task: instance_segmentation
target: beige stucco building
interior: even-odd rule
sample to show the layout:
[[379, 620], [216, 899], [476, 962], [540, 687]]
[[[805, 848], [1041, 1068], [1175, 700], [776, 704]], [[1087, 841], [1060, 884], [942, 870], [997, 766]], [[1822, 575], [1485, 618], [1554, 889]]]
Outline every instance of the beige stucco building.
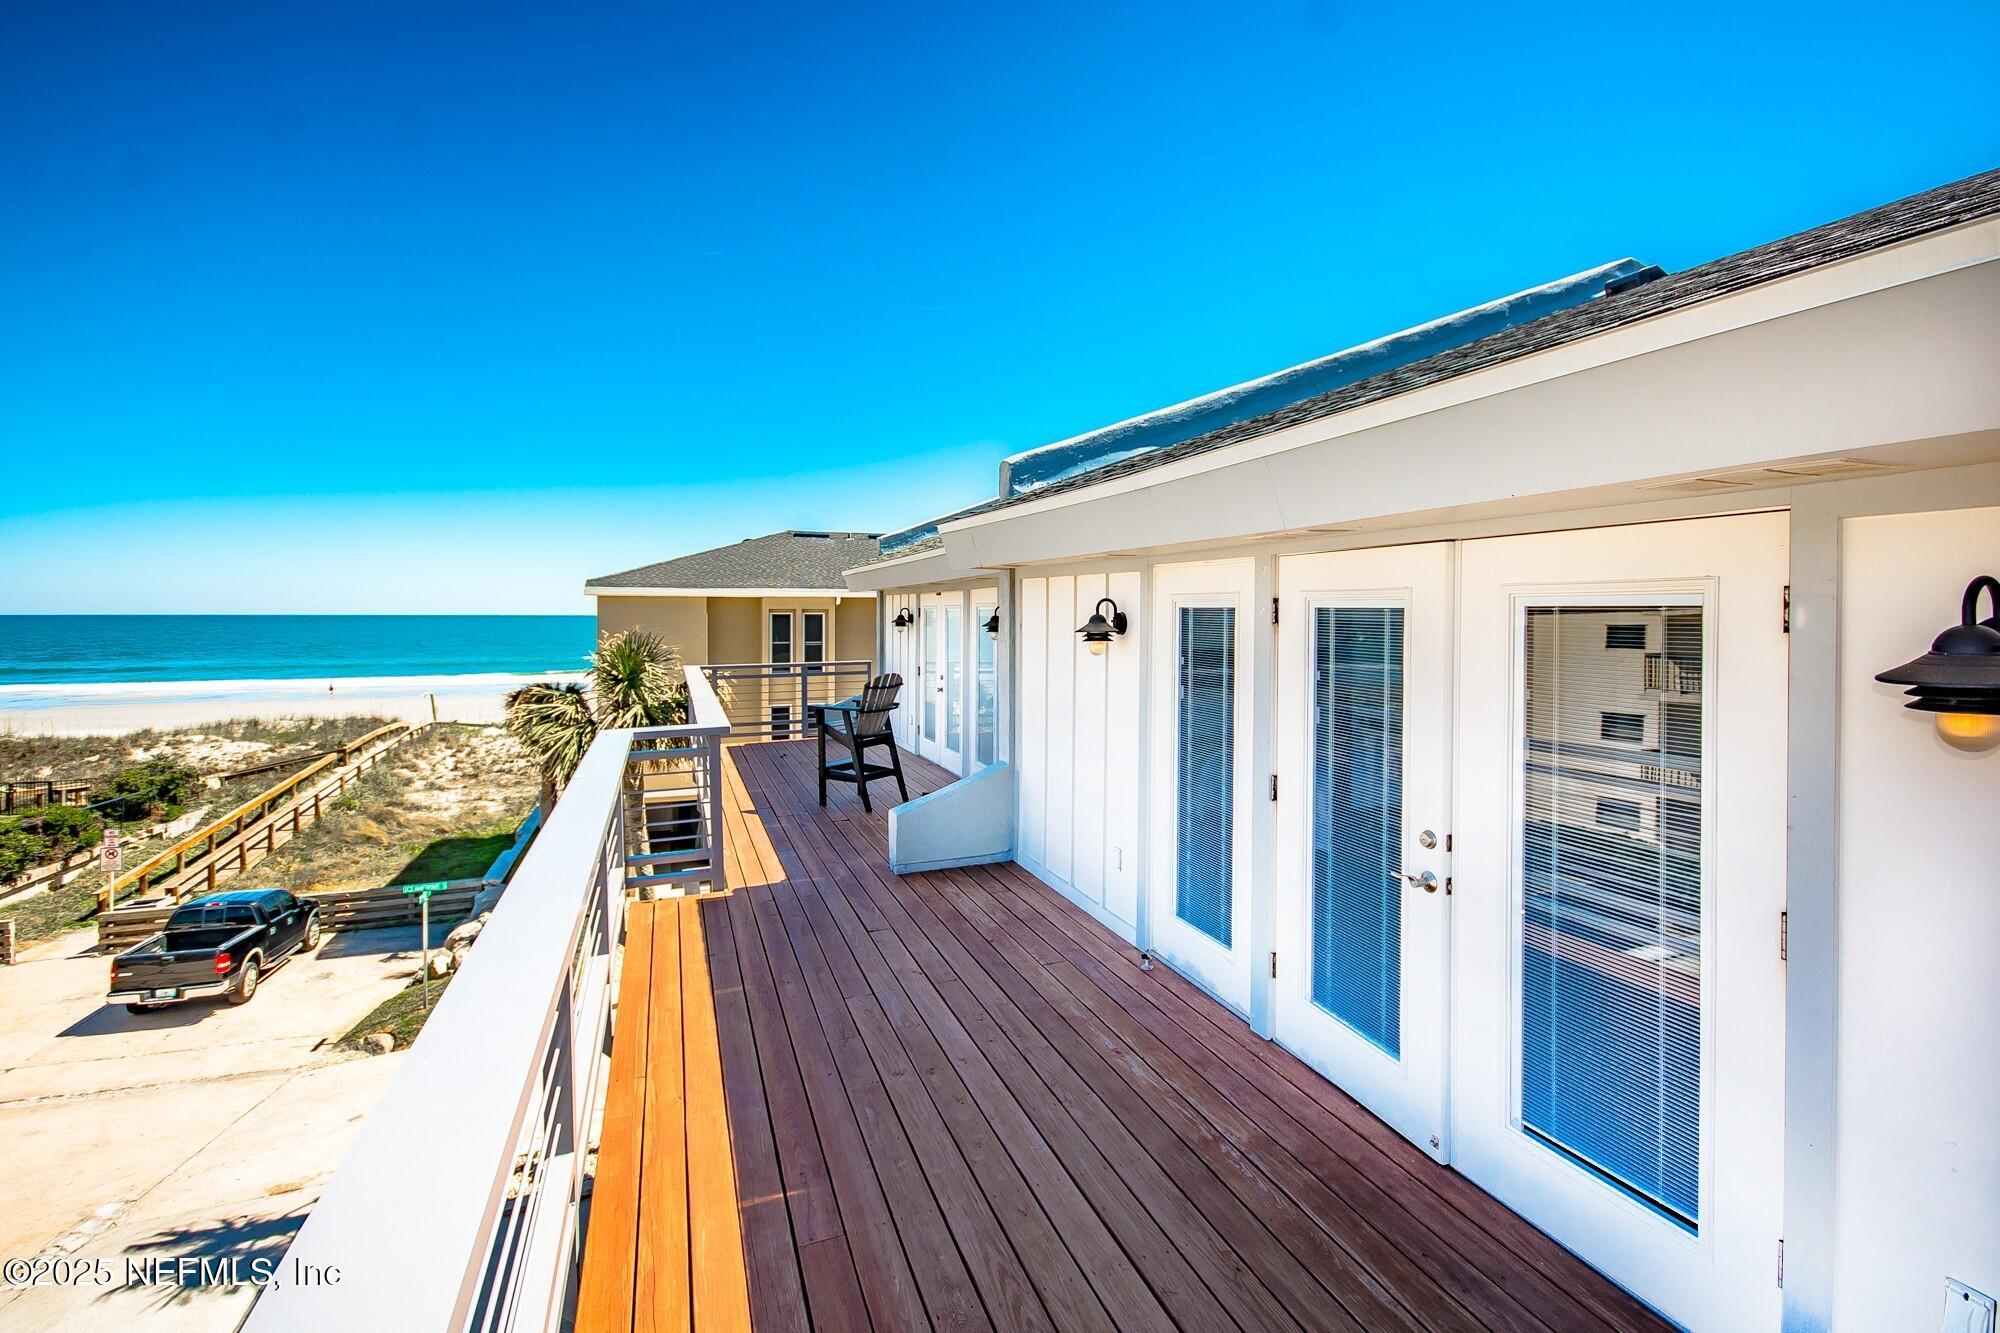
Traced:
[[872, 660], [876, 646], [875, 594], [848, 590], [841, 572], [878, 557], [877, 534], [788, 530], [590, 580], [584, 590], [596, 600], [599, 635], [638, 627], [660, 635], [689, 664], [802, 663]]

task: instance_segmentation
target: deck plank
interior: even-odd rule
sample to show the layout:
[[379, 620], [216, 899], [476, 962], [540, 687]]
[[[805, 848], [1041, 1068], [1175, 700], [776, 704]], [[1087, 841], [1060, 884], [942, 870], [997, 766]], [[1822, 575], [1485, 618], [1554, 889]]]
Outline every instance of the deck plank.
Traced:
[[634, 1321], [635, 1333], [672, 1333], [692, 1327], [687, 1195], [686, 1122], [683, 1076], [684, 1040], [681, 1005], [680, 935], [671, 904], [640, 904], [653, 918], [648, 1071], [645, 1104], [646, 1127], [644, 1164], [642, 1172]]
[[689, 1225], [693, 1326], [725, 1333], [749, 1329], [750, 1313], [742, 1227], [736, 1215], [737, 1184], [712, 987], [699, 900], [680, 899], [676, 913], [681, 936]]
[[[636, 903], [627, 915], [626, 940], [618, 991], [617, 1033], [609, 1069], [599, 1158], [640, 1165], [648, 1062], [649, 1000], [653, 913]], [[633, 1323], [635, 1269], [641, 1177], [637, 1168], [601, 1176], [594, 1182], [576, 1322], [578, 1333], [629, 1333]]]
[[737, 1190], [736, 1211], [742, 1233], [753, 1326], [778, 1333], [802, 1333], [810, 1327], [800, 1265], [772, 1126], [725, 899], [711, 897], [700, 901], [709, 960]]
[[[1499, 1330], [1503, 1333], [1663, 1330], [1665, 1325], [1554, 1242], [1416, 1147], [1167, 967], [1140, 970], [1133, 948], [1012, 862], [902, 876], [888, 869], [886, 812], [895, 784], [874, 783], [875, 811], [837, 783], [821, 808], [809, 742], [730, 746], [722, 775], [728, 891], [696, 900], [632, 906], [579, 1310], [582, 1333], [645, 1328], [1080, 1330]], [[912, 798], [951, 781], [938, 767], [904, 756]]]

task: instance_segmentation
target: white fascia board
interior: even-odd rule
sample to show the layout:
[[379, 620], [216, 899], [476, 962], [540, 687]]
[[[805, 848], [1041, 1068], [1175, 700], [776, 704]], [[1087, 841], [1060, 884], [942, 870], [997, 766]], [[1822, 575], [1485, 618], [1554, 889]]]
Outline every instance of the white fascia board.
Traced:
[[948, 550], [932, 549], [863, 566], [845, 573], [849, 586], [873, 596], [877, 591], [892, 591], [931, 585], [982, 580], [990, 583], [996, 575], [994, 571], [975, 566], [967, 567], [953, 560]]
[[[1020, 563], [1003, 530], [1055, 514], [1253, 463], [1573, 376], [1983, 264], [2000, 257], [2000, 219], [1988, 218], [1752, 287], [1343, 412], [1092, 485], [941, 524], [946, 551], [959, 565]], [[1075, 514], [1065, 521], [1078, 555], [1103, 548], [1093, 542], [1095, 521]], [[1266, 493], [1254, 507], [1263, 511], [1283, 498]], [[1688, 469], [1661, 467], [1660, 475], [1673, 475]], [[1226, 511], [1231, 500], [1218, 494], [1214, 499]], [[1034, 523], [1046, 536], [1049, 524]]]
[[721, 597], [763, 599], [827, 599], [838, 600], [848, 597], [874, 597], [874, 592], [837, 587], [831, 588], [689, 588], [611, 587], [585, 585], [584, 595], [595, 597], [661, 597], [700, 598]]
[[1087, 509], [1052, 507], [959, 535], [991, 563], [1024, 564], [1346, 529], [1381, 533], [1459, 519], [1669, 498], [1674, 492], [1645, 489], [1668, 481], [1832, 457], [1856, 457], [1903, 468], [1950, 466], [1986, 460], [2000, 436], [2000, 378], [1991, 374], [1991, 349], [2000, 345], [2000, 263], [1988, 263], [1685, 343], [1425, 414], [1095, 499]]

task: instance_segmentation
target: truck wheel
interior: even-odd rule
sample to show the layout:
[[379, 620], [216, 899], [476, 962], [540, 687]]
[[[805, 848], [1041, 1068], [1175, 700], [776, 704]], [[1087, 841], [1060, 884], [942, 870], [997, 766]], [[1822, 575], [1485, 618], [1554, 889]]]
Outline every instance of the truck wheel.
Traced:
[[155, 1011], [156, 1006], [139, 1003], [128, 1003], [124, 1006], [130, 1014], [139, 1015], [147, 1014]]
[[227, 998], [231, 1004], [240, 1005], [249, 1002], [255, 995], [260, 979], [260, 960], [253, 956], [244, 965], [235, 987], [228, 991]]
[[310, 919], [303, 941], [303, 951], [310, 952], [317, 949], [321, 941], [321, 927], [317, 914]]

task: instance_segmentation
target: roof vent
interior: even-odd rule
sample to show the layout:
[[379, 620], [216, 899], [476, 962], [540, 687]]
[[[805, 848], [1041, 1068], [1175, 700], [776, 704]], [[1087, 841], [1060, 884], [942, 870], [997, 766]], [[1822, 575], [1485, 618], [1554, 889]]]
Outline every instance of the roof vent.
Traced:
[[1607, 280], [1603, 287], [1603, 295], [1608, 296], [1616, 295], [1648, 284], [1666, 276], [1665, 270], [1659, 265], [1649, 265], [1635, 272]]

